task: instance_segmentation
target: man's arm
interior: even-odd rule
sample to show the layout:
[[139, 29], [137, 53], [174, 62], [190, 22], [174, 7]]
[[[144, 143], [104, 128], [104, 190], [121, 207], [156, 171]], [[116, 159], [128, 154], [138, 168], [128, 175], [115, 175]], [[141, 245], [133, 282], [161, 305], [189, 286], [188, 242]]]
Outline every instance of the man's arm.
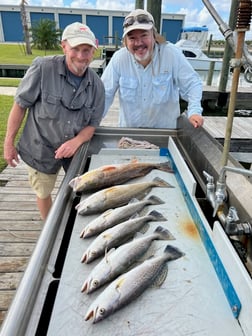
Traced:
[[7, 129], [4, 144], [4, 157], [6, 161], [10, 166], [15, 167], [19, 161], [18, 154], [15, 145], [15, 140], [16, 136], [24, 118], [26, 109], [22, 107], [15, 102], [14, 103], [10, 112], [10, 113], [7, 124]]

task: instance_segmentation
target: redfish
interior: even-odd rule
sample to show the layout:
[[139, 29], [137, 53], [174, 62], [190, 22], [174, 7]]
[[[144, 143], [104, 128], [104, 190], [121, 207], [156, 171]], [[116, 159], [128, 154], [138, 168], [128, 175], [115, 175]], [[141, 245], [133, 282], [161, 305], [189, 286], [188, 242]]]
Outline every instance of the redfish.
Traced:
[[142, 198], [154, 187], [170, 188], [174, 188], [172, 185], [162, 179], [155, 177], [152, 181], [148, 182], [135, 183], [115, 186], [98, 191], [93, 194], [80, 202], [76, 207], [77, 213], [83, 215], [89, 214], [100, 213], [106, 210], [127, 204], [132, 198]]
[[106, 165], [96, 169], [91, 170], [80, 176], [74, 178], [68, 183], [73, 189], [74, 192], [86, 192], [99, 190], [108, 187], [122, 184], [134, 178], [144, 176], [146, 175], [154, 169], [156, 169], [167, 172], [172, 173], [173, 171], [171, 168], [169, 161], [160, 163], [142, 163], [133, 161], [133, 162], [125, 164]]

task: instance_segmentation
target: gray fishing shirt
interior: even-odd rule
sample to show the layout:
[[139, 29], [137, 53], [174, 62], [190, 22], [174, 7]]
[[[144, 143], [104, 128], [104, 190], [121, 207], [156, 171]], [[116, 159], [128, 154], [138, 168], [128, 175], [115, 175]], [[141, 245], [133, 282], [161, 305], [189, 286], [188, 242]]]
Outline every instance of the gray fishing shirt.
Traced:
[[71, 77], [65, 65], [65, 56], [60, 55], [56, 56], [40, 57], [35, 59], [22, 80], [17, 90], [15, 101], [23, 108], [28, 109], [27, 118], [24, 129], [18, 144], [18, 150], [21, 157], [28, 165], [44, 173], [53, 174], [57, 172], [61, 166], [61, 160], [55, 160], [55, 151], [61, 144], [74, 137], [86, 126], [90, 126], [97, 127], [100, 123], [104, 109], [104, 86], [98, 75], [90, 68], [87, 69], [78, 88]]

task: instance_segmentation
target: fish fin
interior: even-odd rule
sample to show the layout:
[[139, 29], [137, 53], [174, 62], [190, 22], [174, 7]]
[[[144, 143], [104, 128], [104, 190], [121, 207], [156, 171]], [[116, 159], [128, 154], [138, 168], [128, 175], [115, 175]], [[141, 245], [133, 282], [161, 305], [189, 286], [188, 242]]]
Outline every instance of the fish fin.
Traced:
[[144, 234], [145, 233], [147, 232], [150, 226], [148, 223], [145, 223], [142, 228], [141, 228], [139, 232]]
[[115, 288], [116, 290], [120, 289], [120, 288], [123, 284], [125, 280], [124, 276], [123, 275], [119, 277], [116, 284]]
[[163, 162], [159, 164], [157, 168], [162, 171], [168, 172], [170, 173], [174, 173], [173, 168], [172, 170], [170, 161], [165, 161], [167, 162]]
[[170, 261], [178, 259], [185, 255], [185, 253], [180, 250], [180, 249], [176, 247], [171, 245], [167, 245], [165, 248], [164, 252], [167, 256], [167, 259]]
[[152, 287], [160, 287], [164, 282], [167, 277], [168, 271], [168, 265], [166, 264], [164, 264], [160, 271], [158, 275], [151, 286]]
[[131, 216], [130, 217], [129, 219], [132, 219], [140, 217], [139, 213], [137, 212], [135, 213]]
[[106, 261], [107, 264], [108, 262], [108, 256], [116, 250], [115, 248], [112, 248], [108, 250], [108, 249], [106, 246], [105, 253], [104, 257]]
[[156, 183], [156, 186], [166, 188], [176, 188], [169, 183], [159, 177], [155, 177], [153, 181], [154, 182]]
[[111, 211], [112, 213], [114, 209], [110, 209], [106, 210], [104, 213], [103, 211], [102, 217], [104, 217], [104, 218], [111, 214]]
[[137, 198], [134, 198], [130, 199], [131, 200], [127, 203], [130, 204], [131, 204], [139, 202], [139, 200]]
[[155, 229], [154, 233], [158, 234], [158, 239], [163, 240], [175, 240], [175, 238], [168, 229], [165, 228], [161, 226], [159, 226]]
[[74, 188], [74, 184], [75, 184], [76, 177], [72, 179], [71, 179], [68, 184], [71, 188]]
[[153, 217], [153, 221], [167, 221], [167, 220], [161, 213], [156, 210], [152, 210], [148, 213], [148, 217], [149, 216]]
[[118, 167], [114, 165], [109, 165], [111, 166], [105, 166], [100, 170], [103, 172], [108, 172], [115, 171]]
[[137, 157], [132, 157], [130, 163], [130, 164], [134, 164], [139, 163], [139, 159], [138, 161]]
[[158, 197], [154, 195], [151, 195], [147, 200], [149, 201], [151, 205], [155, 205], [164, 204], [165, 202]]

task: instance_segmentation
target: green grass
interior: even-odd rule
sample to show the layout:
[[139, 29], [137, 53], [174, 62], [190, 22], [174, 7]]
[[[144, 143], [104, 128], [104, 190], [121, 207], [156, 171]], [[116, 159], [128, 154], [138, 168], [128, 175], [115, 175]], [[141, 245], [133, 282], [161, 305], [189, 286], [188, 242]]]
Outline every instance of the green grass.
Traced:
[[17, 87], [19, 84], [21, 79], [15, 78], [1, 78], [0, 76], [0, 88], [1, 86], [4, 87]]
[[11, 96], [0, 95], [0, 172], [6, 167], [6, 163], [3, 157], [3, 147], [4, 139], [6, 131], [7, 120], [8, 118], [9, 112], [13, 103], [13, 97]]
[[[45, 50], [32, 49], [32, 55], [26, 55], [25, 48], [24, 44], [19, 43], [21, 44], [0, 44], [0, 64], [23, 64], [30, 65], [33, 59], [38, 56], [52, 55], [59, 54], [63, 54], [61, 48], [58, 50], [51, 50], [43, 51]], [[101, 57], [101, 49], [98, 49], [95, 54], [94, 58], [97, 59]]]

